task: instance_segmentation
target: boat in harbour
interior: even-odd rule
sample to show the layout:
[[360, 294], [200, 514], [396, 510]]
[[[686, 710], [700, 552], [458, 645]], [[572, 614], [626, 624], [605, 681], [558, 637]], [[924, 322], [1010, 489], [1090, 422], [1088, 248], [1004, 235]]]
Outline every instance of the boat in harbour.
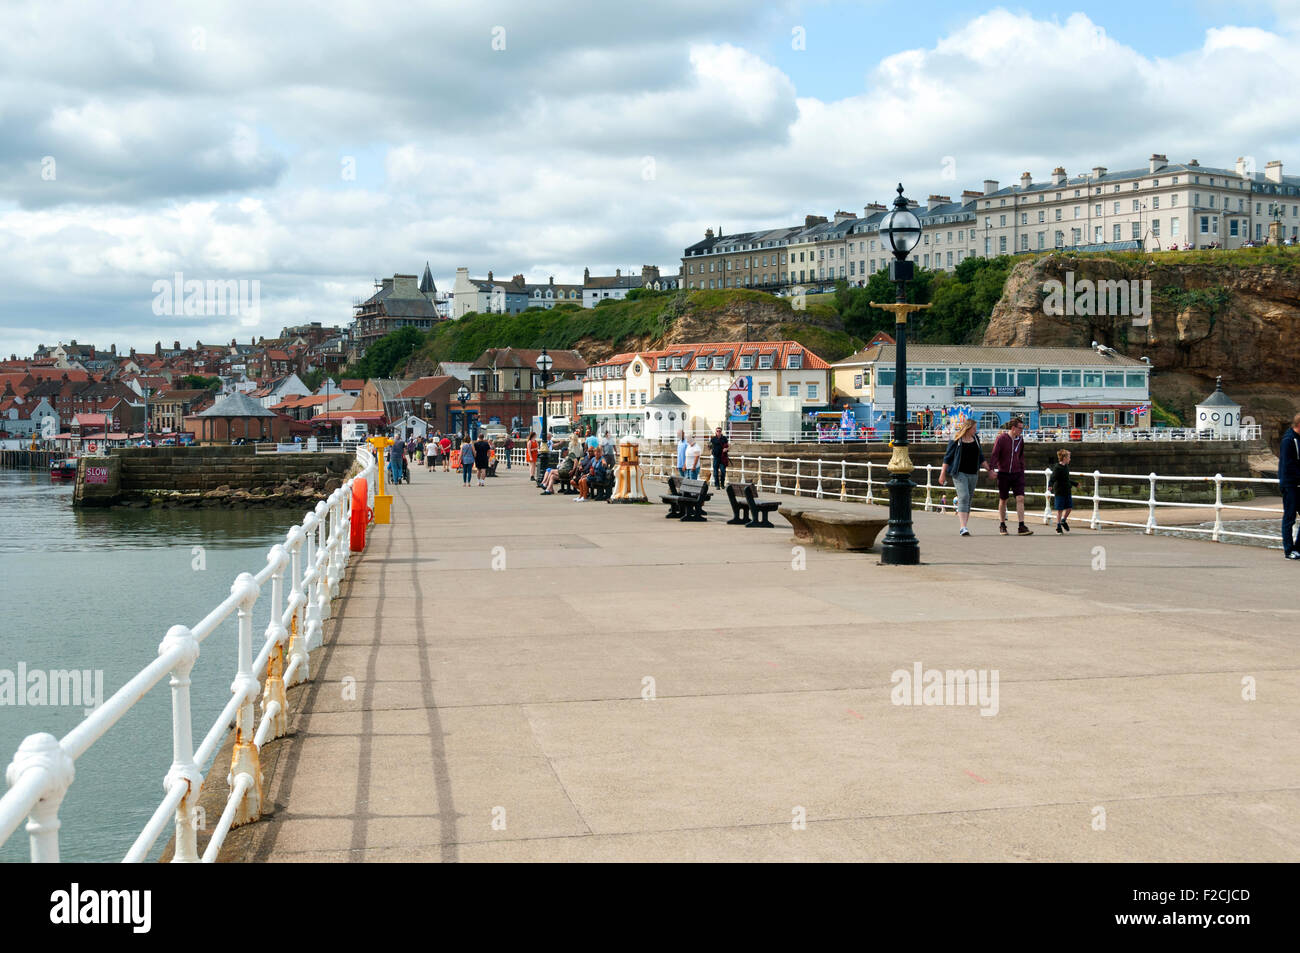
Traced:
[[77, 461], [75, 457], [51, 459], [49, 466], [51, 480], [60, 481], [75, 480], [77, 469]]

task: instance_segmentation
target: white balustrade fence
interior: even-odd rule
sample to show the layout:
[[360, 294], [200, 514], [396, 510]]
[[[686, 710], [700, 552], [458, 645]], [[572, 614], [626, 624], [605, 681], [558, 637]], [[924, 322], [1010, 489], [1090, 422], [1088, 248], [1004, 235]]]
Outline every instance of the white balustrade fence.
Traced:
[[[1094, 471], [1072, 474], [1081, 484], [1091, 482], [1091, 493], [1073, 493], [1077, 514], [1087, 508], [1078, 504], [1090, 504], [1089, 529], [1111, 526], [1137, 528], [1150, 535], [1158, 531], [1174, 531], [1205, 536], [1217, 542], [1232, 538], [1272, 541], [1280, 548], [1281, 506], [1264, 506], [1224, 501], [1224, 488], [1277, 489], [1276, 479], [1214, 476], [1170, 476], [1154, 474], [1123, 474]], [[761, 491], [887, 505], [889, 474], [886, 462], [850, 462], [845, 460], [772, 456], [732, 455], [726, 473], [727, 482], [753, 482]], [[912, 472], [914, 505], [926, 511], [955, 511], [955, 487], [937, 483], [941, 466], [919, 464]], [[1042, 521], [1048, 524], [1054, 516], [1053, 495], [1048, 487], [1051, 469], [1027, 472], [1026, 515], [1037, 508], [1037, 500], [1043, 500]], [[1159, 499], [1160, 485], [1214, 486], [1214, 503], [1200, 503]], [[1158, 513], [1181, 508], [1214, 509], [1213, 526], [1207, 527], [1159, 523]], [[647, 476], [663, 478], [677, 473], [675, 453], [642, 450], [640, 457]], [[1279, 521], [1279, 532], [1264, 534], [1224, 527], [1224, 511], [1240, 513], [1236, 520], [1275, 518]], [[1146, 499], [1103, 495], [1102, 480], [1146, 485]], [[1106, 503], [1132, 507], [1135, 514], [1144, 512], [1145, 519], [1121, 520], [1114, 511], [1103, 520], [1099, 508]], [[991, 505], [972, 505], [972, 511], [997, 512], [996, 484], [986, 479], [987, 485], [975, 488]], [[701, 458], [700, 479], [711, 480], [711, 459], [707, 452]], [[1028, 482], [1041, 477], [1042, 490], [1031, 489]]]
[[[263, 813], [259, 751], [265, 743], [287, 732], [285, 689], [310, 679], [308, 652], [321, 644], [322, 632], [348, 563], [353, 481], [367, 479], [367, 508], [373, 509], [376, 468], [370, 449], [361, 446], [356, 455], [362, 469], [287, 532], [284, 542], [269, 549], [266, 566], [255, 574], [241, 573], [232, 584], [230, 595], [192, 627], [172, 625], [159, 645], [158, 656], [60, 740], [45, 732], [25, 737], [6, 773], [9, 789], [0, 802], [0, 844], [6, 841], [26, 816], [33, 863], [59, 861], [59, 807], [75, 775], [75, 762], [169, 674], [172, 697], [173, 743], [171, 765], [163, 780], [165, 796], [123, 859], [127, 862], [143, 862], [170, 821], [174, 825], [175, 845], [173, 862], [214, 862], [230, 828], [255, 820]], [[190, 707], [190, 674], [198, 658], [200, 645], [233, 615], [236, 619], [236, 666], [230, 699], [195, 751]], [[227, 778], [230, 790], [224, 810], [200, 859], [194, 811], [210, 764], [232, 726], [236, 732], [234, 754]], [[268, 581], [270, 585], [268, 620], [260, 650], [254, 658], [254, 611]], [[260, 694], [260, 720], [255, 709]]]

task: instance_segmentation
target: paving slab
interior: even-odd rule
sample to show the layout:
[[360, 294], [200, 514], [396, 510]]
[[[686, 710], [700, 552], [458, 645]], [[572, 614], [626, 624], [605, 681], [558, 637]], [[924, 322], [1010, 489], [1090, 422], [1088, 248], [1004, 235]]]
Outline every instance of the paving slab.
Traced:
[[[394, 488], [393, 522], [372, 528], [367, 551], [353, 558], [287, 739], [264, 784], [272, 813], [231, 833], [223, 861], [849, 861], [853, 860], [1152, 861], [1300, 859], [1300, 666], [1297, 662], [1295, 569], [1269, 550], [1079, 526], [1062, 538], [1033, 520], [1034, 537], [1000, 538], [991, 519], [973, 519], [974, 537], [959, 538], [952, 514], [915, 513], [923, 565], [882, 567], [877, 553], [840, 553], [801, 545], [781, 517], [772, 531], [730, 526], [716, 502], [704, 524], [664, 520], [665, 507], [573, 503], [573, 496], [541, 496], [518, 470], [465, 490], [455, 475], [415, 470], [412, 484]], [[862, 505], [824, 499], [816, 505], [864, 512]], [[902, 688], [920, 667], [922, 686]]]

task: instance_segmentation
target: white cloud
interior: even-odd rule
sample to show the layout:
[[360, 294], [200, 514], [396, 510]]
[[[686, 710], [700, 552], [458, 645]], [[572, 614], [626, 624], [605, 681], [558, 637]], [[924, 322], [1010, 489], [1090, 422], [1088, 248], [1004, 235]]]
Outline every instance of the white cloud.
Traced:
[[[24, 350], [55, 335], [144, 347], [156, 339], [246, 337], [244, 330], [201, 322], [159, 325], [149, 308], [151, 281], [172, 274], [261, 279], [265, 335], [299, 319], [345, 322], [375, 276], [421, 270], [427, 258], [442, 288], [458, 266], [567, 282], [614, 267], [671, 266], [708, 225], [732, 232], [888, 199], [900, 178], [914, 198], [978, 187], [985, 176], [1008, 182], [1028, 168], [1039, 180], [1061, 163], [1071, 172], [1143, 163], [1151, 151], [1223, 165], [1242, 154], [1300, 164], [1300, 93], [1283, 79], [1294, 66], [1300, 24], [1280, 2], [1278, 32], [1222, 24], [1178, 56], [1153, 57], [1127, 46], [1083, 13], [1051, 20], [997, 9], [957, 24], [930, 46], [843, 63], [843, 99], [812, 98], [761, 53], [774, 34], [788, 43], [788, 23], [738, 0], [601, 8], [516, 1], [486, 12], [469, 5], [250, 3], [98, 7], [58, 2], [4, 5], [0, 15], [0, 274], [7, 288], [2, 350]], [[491, 50], [490, 28], [506, 27], [507, 50]], [[45, 154], [59, 161], [56, 181], [39, 176]], [[344, 156], [356, 159], [355, 181], [339, 175]], [[941, 177], [946, 156], [956, 160], [956, 181]]]

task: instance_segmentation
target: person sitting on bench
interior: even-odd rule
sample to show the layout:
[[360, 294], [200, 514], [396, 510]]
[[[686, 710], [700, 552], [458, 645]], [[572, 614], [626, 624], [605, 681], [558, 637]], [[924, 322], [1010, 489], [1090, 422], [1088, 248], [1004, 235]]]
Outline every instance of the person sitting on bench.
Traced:
[[585, 501], [589, 498], [595, 464], [598, 459], [596, 448], [588, 448], [580, 465], [579, 474], [577, 479], [578, 493], [577, 501]]
[[573, 473], [574, 461], [572, 454], [567, 454], [560, 463], [558, 468], [548, 468], [542, 482], [543, 494], [553, 494], [555, 483], [561, 474], [567, 475]]

